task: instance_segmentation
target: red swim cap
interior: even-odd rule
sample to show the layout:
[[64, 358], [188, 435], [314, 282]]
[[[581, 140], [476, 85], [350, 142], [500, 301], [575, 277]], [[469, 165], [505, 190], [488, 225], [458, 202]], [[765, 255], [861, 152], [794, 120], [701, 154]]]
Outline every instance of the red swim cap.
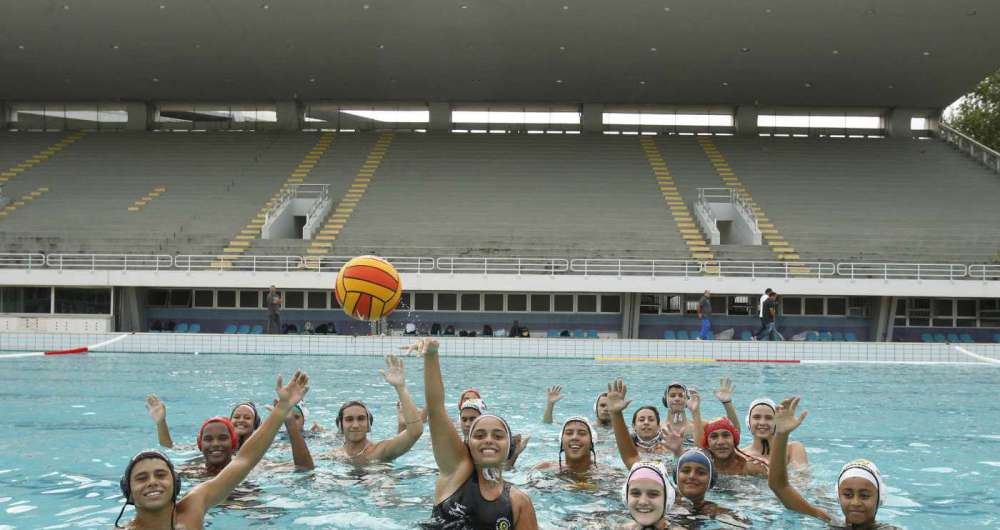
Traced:
[[706, 424], [701, 442], [701, 447], [705, 449], [709, 447], [708, 443], [709, 435], [713, 432], [719, 430], [726, 430], [730, 432], [734, 440], [734, 446], [738, 448], [740, 441], [740, 434], [727, 417], [721, 417], [713, 420]]
[[202, 439], [205, 428], [212, 423], [220, 423], [225, 426], [229, 434], [231, 441], [231, 446], [233, 451], [236, 451], [238, 446], [238, 438], [233, 425], [229, 419], [217, 416], [207, 419], [201, 426], [197, 440], [197, 445], [199, 450], [202, 450]]

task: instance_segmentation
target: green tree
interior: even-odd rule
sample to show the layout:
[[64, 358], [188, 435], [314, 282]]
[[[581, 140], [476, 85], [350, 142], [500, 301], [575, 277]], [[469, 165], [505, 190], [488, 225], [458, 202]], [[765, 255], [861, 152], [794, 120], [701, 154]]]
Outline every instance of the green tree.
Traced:
[[1000, 150], [1000, 69], [979, 83], [977, 87], [965, 97], [954, 114], [948, 121], [948, 125], [959, 130], [993, 149]]

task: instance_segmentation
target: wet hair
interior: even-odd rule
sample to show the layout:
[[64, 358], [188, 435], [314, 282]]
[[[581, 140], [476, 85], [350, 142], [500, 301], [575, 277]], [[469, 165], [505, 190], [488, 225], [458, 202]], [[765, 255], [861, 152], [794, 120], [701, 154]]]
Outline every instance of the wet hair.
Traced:
[[[125, 498], [125, 502], [115, 522], [115, 528], [125, 528], [118, 525], [127, 505], [134, 504], [131, 494], [131, 472], [138, 463], [145, 460], [153, 459], [157, 459], [165, 462], [172, 477], [173, 489], [171, 500], [172, 504], [176, 504], [179, 495], [181, 484], [181, 479], [170, 459], [162, 452], [155, 450], [146, 450], [137, 454], [132, 457], [127, 465], [123, 475], [120, 479], [119, 484], [122, 493]], [[174, 515], [172, 510], [171, 519], [171, 528], [174, 527]]]
[[348, 408], [354, 406], [360, 406], [365, 410], [368, 421], [369, 432], [373, 424], [373, 416], [369, 408], [362, 401], [352, 400], [343, 404], [339, 410], [335, 422], [339, 431], [343, 432], [342, 422], [343, 422], [344, 411]]
[[262, 422], [257, 408], [254, 402], [248, 401], [236, 405], [232, 410], [230, 416], [231, 420], [237, 409], [243, 406], [247, 406], [252, 410], [254, 415], [253, 426], [253, 431], [256, 431], [260, 426]]
[[632, 419], [632, 424], [635, 424], [639, 413], [644, 410], [648, 410], [652, 411], [655, 417], [658, 425], [660, 421], [660, 416], [658, 411], [655, 406], [642, 406], [634, 412]]

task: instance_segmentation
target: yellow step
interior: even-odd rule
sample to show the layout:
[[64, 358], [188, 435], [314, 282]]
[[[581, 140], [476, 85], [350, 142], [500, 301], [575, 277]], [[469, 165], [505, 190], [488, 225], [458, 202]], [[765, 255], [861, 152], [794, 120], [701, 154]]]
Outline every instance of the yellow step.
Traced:
[[253, 240], [256, 238], [255, 235], [247, 235], [242, 234], [234, 236], [234, 239], [243, 241], [248, 240]]
[[714, 259], [714, 255], [712, 253], [708, 252], [694, 252], [690, 255], [696, 259]]
[[331, 241], [336, 240], [337, 236], [333, 235], [319, 235], [314, 238], [315, 240], [326, 241]]
[[797, 261], [801, 259], [799, 255], [797, 254], [784, 254], [778, 256], [779, 259], [785, 261]]
[[126, 209], [128, 209], [128, 211], [139, 211], [140, 209], [139, 207], [135, 206], [130, 206]]
[[702, 237], [698, 234], [682, 234], [682, 239], [689, 240], [702, 240]]
[[248, 241], [234, 240], [229, 242], [229, 246], [232, 247], [248, 247], [250, 246], [250, 242]]
[[224, 254], [225, 253], [243, 253], [245, 249], [241, 248], [227, 247], [223, 249]]
[[328, 242], [317, 242], [319, 241], [311, 243], [310, 247], [313, 248], [332, 248], [333, 244]]

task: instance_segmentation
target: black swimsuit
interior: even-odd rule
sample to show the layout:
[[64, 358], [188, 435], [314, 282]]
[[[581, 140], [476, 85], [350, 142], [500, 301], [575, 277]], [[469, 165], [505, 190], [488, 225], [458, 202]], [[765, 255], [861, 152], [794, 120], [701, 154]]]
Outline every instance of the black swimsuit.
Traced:
[[451, 496], [433, 507], [432, 520], [422, 525], [426, 530], [512, 530], [514, 526], [513, 508], [510, 493], [510, 484], [504, 483], [502, 491], [497, 499], [490, 501], [483, 498], [479, 486], [479, 473], [475, 471]]

